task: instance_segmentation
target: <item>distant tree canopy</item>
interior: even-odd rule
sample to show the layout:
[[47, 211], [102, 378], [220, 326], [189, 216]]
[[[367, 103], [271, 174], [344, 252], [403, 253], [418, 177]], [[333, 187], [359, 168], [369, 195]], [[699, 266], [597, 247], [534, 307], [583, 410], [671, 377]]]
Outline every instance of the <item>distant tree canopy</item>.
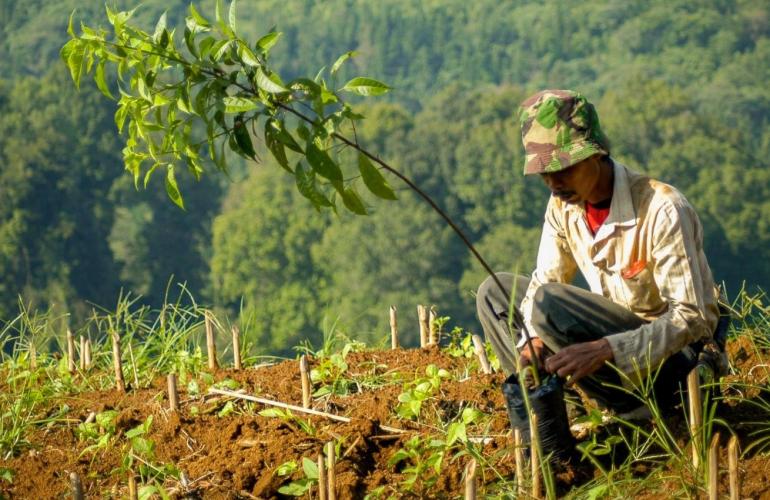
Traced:
[[[348, 50], [359, 52], [337, 74], [338, 85], [361, 73], [386, 81], [394, 90], [376, 103], [353, 107], [366, 116], [356, 130], [361, 143], [408, 174], [459, 221], [488, 260], [501, 270], [532, 270], [547, 193], [536, 179], [524, 179], [516, 111], [521, 98], [544, 87], [577, 88], [595, 103], [617, 160], [677, 186], [695, 206], [704, 222], [707, 254], [717, 280], [725, 280], [732, 293], [743, 283], [770, 287], [770, 86], [770, 6], [747, 0], [676, 0], [643, 2], [593, 1], [574, 4], [558, 0], [505, 2], [452, 0], [371, 2], [270, 0], [239, 5], [239, 32], [252, 40], [273, 26], [283, 33], [271, 58], [284, 80], [314, 72]], [[125, 139], [114, 130], [114, 103], [101, 97], [92, 84], [75, 93], [58, 58], [71, 8], [90, 24], [108, 26], [102, 6], [80, 7], [76, 1], [34, 0], [0, 6], [0, 49], [9, 56], [0, 61], [0, 188], [5, 202], [0, 207], [0, 319], [13, 316], [17, 293], [40, 304], [53, 301], [72, 311], [85, 311], [87, 301], [109, 305], [122, 285], [158, 302], [169, 279], [188, 282], [198, 297], [251, 321], [254, 335], [267, 352], [283, 351], [303, 337], [319, 338], [324, 317], [337, 318], [348, 333], [377, 339], [386, 333], [387, 306], [397, 304], [407, 322], [417, 303], [437, 303], [440, 313], [475, 329], [472, 291], [484, 274], [430, 210], [389, 177], [400, 201], [386, 204], [362, 195], [371, 217], [320, 215], [297, 192], [292, 178], [269, 160], [256, 166], [228, 153], [231, 183], [207, 170], [201, 183], [180, 179], [187, 212], [178, 209], [166, 200], [161, 177], [137, 193], [119, 158]], [[147, 0], [135, 16], [148, 31], [166, 7], [168, 23], [181, 36], [188, 7]], [[213, 12], [214, 0], [196, 4], [203, 13]], [[255, 142], [256, 154], [269, 157], [263, 143]], [[134, 4], [120, 0], [114, 8], [132, 8]]]

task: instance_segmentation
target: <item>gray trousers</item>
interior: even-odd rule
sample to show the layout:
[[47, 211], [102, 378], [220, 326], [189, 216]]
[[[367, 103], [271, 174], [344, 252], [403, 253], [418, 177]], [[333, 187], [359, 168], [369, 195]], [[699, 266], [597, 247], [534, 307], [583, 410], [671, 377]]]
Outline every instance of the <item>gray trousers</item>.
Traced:
[[[605, 336], [637, 328], [646, 322], [628, 310], [604, 297], [571, 285], [556, 283], [547, 283], [538, 288], [533, 299], [532, 326], [547, 348], [554, 353], [571, 344], [596, 340]], [[484, 332], [498, 358], [505, 373], [510, 374], [515, 372], [516, 361], [515, 339], [519, 338], [519, 331], [509, 331], [508, 322], [510, 304], [492, 278], [488, 277], [479, 287], [476, 299], [478, 316]], [[577, 385], [602, 406], [624, 412], [640, 406], [640, 400], [624, 391], [610, 386], [622, 386], [620, 376], [612, 367], [604, 366], [593, 374], [580, 380]], [[685, 349], [668, 358], [663, 364], [654, 383], [654, 391], [658, 405], [662, 408], [669, 408], [679, 401], [677, 390], [697, 361], [697, 354], [693, 354], [691, 349]], [[529, 278], [508, 273], [495, 273], [510, 296], [514, 306], [519, 307], [529, 284]]]

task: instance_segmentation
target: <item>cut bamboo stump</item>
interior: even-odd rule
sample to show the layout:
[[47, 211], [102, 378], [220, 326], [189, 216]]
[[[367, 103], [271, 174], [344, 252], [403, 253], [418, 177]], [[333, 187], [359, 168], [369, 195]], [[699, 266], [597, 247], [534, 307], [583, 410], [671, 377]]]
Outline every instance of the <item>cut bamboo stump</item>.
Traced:
[[525, 463], [524, 462], [524, 453], [521, 432], [520, 428], [514, 428], [514, 449], [516, 473], [516, 480], [518, 496], [522, 498], [526, 496], [526, 488], [524, 478]]
[[531, 450], [530, 454], [531, 460], [531, 496], [536, 499], [541, 499], [541, 479], [540, 468], [539, 445], [539, 437], [537, 423], [537, 418], [536, 414], [532, 413], [530, 415], [530, 428], [531, 442], [530, 446]]
[[420, 347], [423, 348], [427, 346], [428, 340], [428, 333], [429, 329], [428, 322], [428, 312], [425, 306], [421, 305], [417, 306], [418, 317], [420, 336]]
[[324, 457], [322, 452], [317, 458], [318, 474], [318, 496], [319, 500], [327, 500], [327, 488], [328, 490], [325, 463]]
[[399, 348], [398, 332], [397, 315], [397, 309], [395, 305], [391, 305], [389, 310], [390, 316], [391, 342], [391, 348], [395, 350]]
[[327, 452], [327, 493], [328, 491], [327, 500], [336, 500], [336, 494], [335, 490], [336, 484], [336, 476], [335, 471], [336, 459], [334, 442], [330, 442], [326, 444]]
[[428, 315], [429, 315], [428, 322], [429, 320], [429, 345], [436, 345], [439, 341], [436, 328], [436, 317], [437, 315], [434, 307], [430, 307]]
[[85, 337], [81, 335], [79, 338], [80, 351], [79, 352], [80, 370], [85, 372], [86, 368], [86, 358], [85, 354], [86, 348], [86, 344]]
[[126, 392], [125, 382], [122, 369], [122, 364], [120, 352], [120, 339], [117, 333], [113, 331], [111, 334], [112, 339], [113, 361], [116, 383], [116, 389], [121, 392]]
[[136, 479], [133, 471], [130, 470], [128, 480], [128, 494], [129, 500], [138, 500], [138, 493]]
[[176, 374], [170, 373], [167, 377], [168, 388], [169, 408], [172, 412], [177, 412], [179, 408], [178, 403], [178, 394], [177, 389]]
[[37, 368], [37, 360], [36, 349], [32, 338], [30, 338], [30, 341], [28, 350], [29, 354], [30, 366], [31, 370], [36, 370]]
[[698, 370], [696, 366], [688, 375], [687, 379], [690, 428], [692, 447], [692, 454], [693, 466], [696, 472], [700, 466], [700, 455], [701, 449], [699, 436], [702, 425], [702, 406], [700, 388], [700, 380]]
[[483, 373], [487, 374], [491, 374], [492, 372], [491, 366], [487, 356], [485, 347], [483, 342], [479, 335], [473, 335], [472, 338], [473, 343], [475, 352], [478, 357]]
[[85, 362], [86, 368], [87, 370], [91, 368], [92, 364], [92, 344], [90, 338], [86, 338], [85, 347]]
[[299, 365], [302, 389], [302, 403], [304, 408], [311, 408], [311, 383], [309, 371], [309, 365], [306, 354], [300, 357]]
[[708, 470], [708, 496], [709, 500], [718, 500], [719, 457], [719, 440], [720, 436], [718, 432], [713, 435], [708, 451], [708, 460], [707, 464]]
[[74, 500], [84, 500], [84, 495], [82, 483], [77, 473], [73, 472], [70, 475], [70, 480], [71, 486], [72, 496]]
[[207, 343], [208, 369], [213, 371], [218, 369], [218, 364], [216, 356], [216, 348], [214, 336], [213, 323], [210, 313], [207, 311], [204, 316], [205, 318], [205, 327]]
[[67, 332], [67, 342], [68, 364], [68, 369], [69, 373], [74, 374], [76, 370], [75, 357], [75, 348], [74, 337], [70, 329], [68, 327]]
[[739, 459], [738, 452], [739, 445], [737, 436], [733, 435], [728, 444], [728, 461], [729, 473], [730, 495], [730, 500], [739, 500], [740, 496], [740, 487], [738, 469], [738, 463]]
[[242, 370], [242, 365], [240, 349], [240, 331], [237, 325], [233, 325], [231, 330], [232, 336], [233, 351], [234, 367], [235, 370]]
[[477, 463], [475, 459], [471, 459], [469, 463], [465, 466], [465, 500], [477, 500], [477, 492], [476, 475]]

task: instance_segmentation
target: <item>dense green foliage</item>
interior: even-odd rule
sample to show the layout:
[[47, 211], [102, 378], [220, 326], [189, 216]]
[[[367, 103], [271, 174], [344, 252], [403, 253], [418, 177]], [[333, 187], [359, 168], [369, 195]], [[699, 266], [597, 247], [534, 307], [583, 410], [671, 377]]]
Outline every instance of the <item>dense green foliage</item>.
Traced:
[[[349, 49], [359, 52], [338, 79], [366, 73], [395, 87], [392, 93], [361, 110], [367, 117], [358, 130], [360, 142], [417, 181], [461, 224], [496, 269], [531, 269], [547, 194], [537, 179], [523, 180], [521, 149], [515, 117], [519, 100], [542, 87], [576, 88], [596, 103], [616, 159], [677, 185], [697, 208], [705, 226], [706, 251], [717, 278], [735, 292], [744, 280], [767, 288], [770, 282], [770, 133], [766, 125], [770, 116], [770, 8], [752, 1], [584, 2], [578, 6], [558, 0], [513, 2], [438, 0], [427, 2], [269, 1], [239, 5], [241, 35], [252, 39], [275, 25], [283, 34], [271, 57], [285, 79], [314, 73]], [[294, 191], [293, 179], [270, 161], [256, 167], [231, 161], [234, 182], [224, 189], [217, 175], [182, 186], [187, 211], [182, 212], [166, 200], [161, 181], [137, 193], [119, 161], [122, 144], [110, 116], [116, 108], [90, 84], [76, 93], [67, 82], [57, 54], [66, 37], [66, 18], [78, 2], [35, 1], [0, 4], [3, 82], [0, 86], [0, 187], [5, 202], [0, 208], [0, 318], [12, 316], [17, 292], [41, 302], [54, 301], [73, 311], [83, 300], [110, 304], [121, 285], [136, 290], [157, 305], [170, 276], [187, 281], [209, 301], [255, 322], [266, 350], [281, 350], [303, 336], [319, 336], [323, 317], [340, 317], [349, 334], [384, 335], [388, 304], [395, 303], [408, 318], [418, 302], [437, 303], [440, 311], [473, 328], [472, 290], [484, 274], [436, 215], [391, 179], [400, 201], [388, 203], [367, 198], [370, 217], [320, 215]], [[151, 0], [136, 12], [141, 24], [151, 31], [165, 4]], [[108, 25], [101, 6], [79, 7], [78, 15], [91, 24]], [[182, 27], [188, 5], [168, 7], [168, 25]], [[201, 2], [200, 12], [213, 12], [213, 2]], [[405, 317], [404, 328], [415, 332]]]

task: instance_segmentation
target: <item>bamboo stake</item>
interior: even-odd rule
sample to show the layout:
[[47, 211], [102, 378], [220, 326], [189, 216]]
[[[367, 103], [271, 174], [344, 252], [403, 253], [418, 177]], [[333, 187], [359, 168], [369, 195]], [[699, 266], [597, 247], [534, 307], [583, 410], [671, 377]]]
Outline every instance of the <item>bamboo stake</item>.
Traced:
[[304, 408], [310, 408], [311, 404], [311, 384], [307, 356], [303, 355], [300, 359], [299, 364], [300, 374], [302, 389], [302, 404]]
[[436, 312], [434, 307], [430, 307], [428, 314], [429, 318], [428, 317], [429, 333], [429, 345], [434, 345], [438, 343], [438, 339], [437, 334], [435, 321], [436, 317]]
[[691, 434], [693, 467], [697, 471], [700, 465], [700, 441], [699, 436], [702, 425], [702, 404], [701, 399], [699, 373], [696, 366], [688, 375], [687, 380], [689, 408], [690, 430]]
[[325, 463], [323, 453], [320, 453], [317, 459], [318, 473], [318, 500], [327, 500], [327, 488], [328, 490]]
[[210, 314], [207, 310], [205, 314], [205, 326], [207, 342], [208, 368], [213, 371], [217, 369], [218, 365], [216, 357], [216, 347], [214, 337], [213, 325]]
[[397, 317], [397, 309], [395, 305], [391, 305], [389, 310], [390, 314], [391, 341], [391, 346], [394, 350], [399, 348], [398, 332]]
[[709, 500], [718, 500], [719, 454], [719, 439], [720, 435], [717, 431], [713, 436], [708, 451], [708, 496]]
[[128, 488], [129, 492], [128, 495], [130, 500], [138, 500], [138, 496], [136, 479], [133, 471], [129, 471], [128, 484]]
[[335, 471], [336, 459], [334, 442], [331, 441], [326, 444], [327, 450], [327, 469], [328, 474], [327, 479], [327, 500], [336, 500], [336, 494], [335, 490], [336, 486], [336, 475]]
[[233, 325], [231, 330], [232, 334], [233, 353], [234, 363], [234, 370], [242, 370], [242, 365], [240, 349], [240, 331], [238, 325]]
[[85, 372], [86, 368], [86, 361], [85, 354], [86, 346], [85, 337], [81, 335], [79, 339], [80, 350], [79, 352], [80, 370]]
[[428, 338], [428, 314], [426, 308], [422, 304], [417, 306], [418, 317], [420, 336], [420, 347], [423, 348], [427, 346]]
[[90, 369], [92, 365], [92, 346], [90, 338], [86, 338], [85, 349], [85, 357], [86, 369]]
[[738, 453], [738, 445], [739, 445], [737, 436], [733, 435], [729, 441], [728, 446], [728, 457], [730, 492], [730, 500], [739, 500], [740, 496], [740, 487], [738, 471], [738, 464], [739, 460]]
[[111, 332], [112, 341], [113, 355], [113, 360], [116, 382], [116, 387], [119, 392], [126, 392], [125, 382], [122, 369], [122, 362], [120, 354], [120, 339], [116, 331]]
[[70, 475], [70, 479], [72, 495], [74, 500], [84, 500], [84, 495], [82, 483], [77, 473], [73, 471]]
[[477, 496], [476, 471], [477, 467], [477, 463], [475, 459], [471, 459], [469, 463], [465, 466], [465, 500], [476, 500]]
[[31, 370], [37, 370], [37, 360], [36, 349], [34, 343], [33, 338], [30, 337], [29, 349], [28, 350], [29, 353], [30, 367]]
[[176, 412], [179, 408], [178, 403], [178, 398], [176, 376], [173, 372], [167, 375], [168, 390], [169, 404], [169, 408], [172, 412]]
[[68, 369], [69, 373], [73, 374], [76, 370], [75, 357], [75, 350], [74, 337], [70, 329], [68, 327], [66, 336], [67, 340], [68, 364]]
[[139, 384], [138, 373], [135, 360], [133, 353], [132, 344], [129, 338], [128, 347], [129, 355], [131, 362], [133, 376], [134, 384], [135, 389], [139, 389]]
[[[259, 403], [270, 406], [273, 406], [299, 412], [323, 417], [340, 422], [345, 423], [351, 422], [351, 418], [337, 415], [299, 406], [257, 397], [232, 391], [213, 388], [209, 388], [208, 392], [211, 394], [218, 394], [238, 399], [242, 399]], [[379, 424], [378, 428], [384, 431], [394, 433], [404, 433], [411, 432], [405, 430]]]
[[523, 446], [521, 431], [519, 428], [514, 428], [514, 446], [516, 474], [516, 479], [518, 495], [521, 499], [526, 496], [526, 491], [524, 478], [525, 470]]
[[491, 374], [492, 372], [491, 366], [487, 356], [485, 347], [483, 342], [479, 335], [473, 335], [472, 339], [474, 346], [474, 350], [479, 359], [480, 363], [483, 373], [487, 374]]
[[532, 492], [531, 496], [536, 499], [541, 498], [541, 482], [539, 448], [539, 437], [537, 425], [537, 415], [531, 412], [530, 417], [531, 453], [530, 451], [531, 461], [531, 476]]

